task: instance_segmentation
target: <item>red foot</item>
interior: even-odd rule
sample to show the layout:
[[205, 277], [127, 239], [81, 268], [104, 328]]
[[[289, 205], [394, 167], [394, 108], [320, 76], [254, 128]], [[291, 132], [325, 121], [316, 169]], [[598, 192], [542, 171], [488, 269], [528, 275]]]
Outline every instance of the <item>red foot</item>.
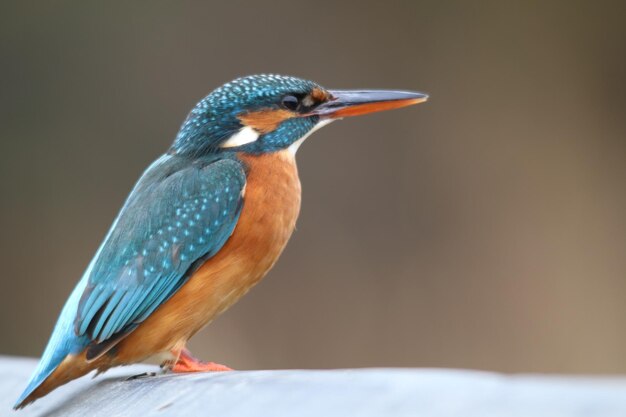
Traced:
[[188, 349], [185, 348], [181, 350], [178, 360], [174, 365], [171, 370], [175, 373], [201, 372], [216, 371], [232, 371], [232, 369], [226, 366], [212, 362], [203, 362], [193, 357], [191, 353]]

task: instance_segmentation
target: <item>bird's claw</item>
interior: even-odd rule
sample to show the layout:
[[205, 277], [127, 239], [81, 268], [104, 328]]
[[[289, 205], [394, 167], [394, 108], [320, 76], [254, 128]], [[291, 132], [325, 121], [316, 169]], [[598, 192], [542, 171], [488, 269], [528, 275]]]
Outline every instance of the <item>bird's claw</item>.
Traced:
[[146, 372], [128, 377], [124, 380], [128, 381], [145, 378], [152, 377], [156, 376], [158, 374], [155, 372]]

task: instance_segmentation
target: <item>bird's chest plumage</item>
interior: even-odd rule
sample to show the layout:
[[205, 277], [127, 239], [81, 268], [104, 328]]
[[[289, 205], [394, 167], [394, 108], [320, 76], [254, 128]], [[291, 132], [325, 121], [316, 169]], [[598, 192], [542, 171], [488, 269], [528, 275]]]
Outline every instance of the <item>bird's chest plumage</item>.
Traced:
[[121, 343], [119, 351], [124, 361], [134, 356], [141, 356], [135, 341], [146, 350], [159, 351], [169, 349], [174, 345], [185, 341], [243, 295], [266, 274], [276, 261], [287, 243], [294, 229], [300, 208], [301, 188], [293, 153], [286, 151], [252, 156], [243, 154], [239, 156], [247, 167], [247, 177], [241, 214], [232, 235], [219, 252], [200, 266], [179, 290]]

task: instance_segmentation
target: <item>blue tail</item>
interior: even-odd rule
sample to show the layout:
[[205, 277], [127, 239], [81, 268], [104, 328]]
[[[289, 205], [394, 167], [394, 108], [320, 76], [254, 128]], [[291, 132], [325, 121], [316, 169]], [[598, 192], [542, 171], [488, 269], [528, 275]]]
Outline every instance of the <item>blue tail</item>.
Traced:
[[79, 301], [85, 287], [87, 279], [83, 278], [74, 290], [63, 308], [43, 355], [26, 388], [14, 405], [15, 409], [21, 408], [31, 401], [24, 402], [52, 373], [65, 358], [69, 354], [75, 354], [79, 353], [86, 347], [89, 342], [86, 337], [79, 337], [75, 335], [74, 328], [74, 320], [77, 310]]

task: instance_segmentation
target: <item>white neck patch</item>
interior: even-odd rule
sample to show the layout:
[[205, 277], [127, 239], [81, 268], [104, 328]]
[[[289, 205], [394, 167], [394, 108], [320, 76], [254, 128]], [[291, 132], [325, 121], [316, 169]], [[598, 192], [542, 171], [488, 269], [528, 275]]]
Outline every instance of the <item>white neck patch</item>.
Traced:
[[[250, 143], [255, 142], [260, 137], [260, 133], [250, 126], [245, 126], [221, 144], [222, 148], [238, 147]], [[313, 133], [333, 121], [335, 119], [325, 119], [320, 121], [303, 136], [288, 147], [289, 152], [293, 155], [295, 155], [301, 144]]]
[[320, 121], [310, 130], [303, 136], [297, 140], [288, 147], [288, 151], [295, 156], [297, 151], [302, 143], [313, 133], [319, 129], [334, 121], [334, 119], [325, 119]]
[[260, 134], [256, 130], [249, 126], [244, 126], [246, 127], [241, 128], [238, 132], [234, 134], [228, 139], [221, 144], [222, 149], [223, 148], [238, 147], [250, 143], [255, 142], [259, 138]]

